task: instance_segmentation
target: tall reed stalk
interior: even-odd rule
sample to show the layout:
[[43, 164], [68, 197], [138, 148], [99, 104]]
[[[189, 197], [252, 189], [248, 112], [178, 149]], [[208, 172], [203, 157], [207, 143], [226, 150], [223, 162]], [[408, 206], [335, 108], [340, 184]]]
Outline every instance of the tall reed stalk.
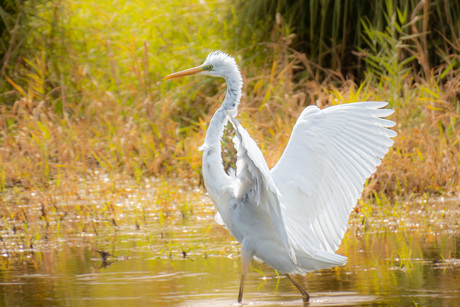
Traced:
[[[460, 52], [460, 2], [443, 0], [408, 0], [363, 1], [317, 0], [305, 1], [283, 0], [251, 0], [247, 1], [233, 0], [238, 12], [231, 17], [237, 17], [239, 21], [236, 38], [238, 46], [254, 48], [258, 43], [271, 41], [273, 31], [277, 31], [277, 13], [284, 19], [286, 31], [297, 34], [291, 46], [299, 52], [305, 53], [308, 59], [320, 67], [338, 71], [347, 76], [362, 79], [367, 68], [360, 57], [356, 56], [359, 49], [365, 50], [373, 47], [373, 42], [363, 38], [366, 33], [364, 25], [384, 34], [387, 28], [392, 28], [401, 16], [396, 16], [398, 12], [405, 15], [405, 43], [417, 53], [418, 62], [414, 63], [415, 68], [426, 77], [430, 77], [430, 71], [451, 60], [452, 54], [456, 58], [455, 67], [459, 68], [458, 56]], [[323, 69], [315, 69], [313, 77], [321, 79], [326, 77]], [[409, 54], [403, 60], [413, 55]], [[290, 33], [284, 33], [286, 37]]]

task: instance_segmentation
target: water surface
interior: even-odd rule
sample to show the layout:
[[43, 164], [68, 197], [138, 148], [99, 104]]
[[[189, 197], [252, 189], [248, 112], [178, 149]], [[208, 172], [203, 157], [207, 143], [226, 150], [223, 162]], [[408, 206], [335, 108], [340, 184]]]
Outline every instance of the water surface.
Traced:
[[[10, 218], [4, 213], [1, 235], [0, 305], [8, 306], [235, 306], [240, 278], [239, 244], [213, 220], [213, 208], [202, 191], [177, 190], [168, 196], [159, 197], [166, 190], [153, 183], [142, 188], [117, 187], [111, 193], [93, 192], [92, 196], [82, 197], [60, 195], [53, 198], [56, 209], [43, 216], [44, 208], [38, 204], [40, 197], [29, 194], [23, 205], [28, 222], [26, 228], [10, 207]], [[421, 204], [409, 204], [403, 215], [388, 216], [374, 208], [374, 214], [365, 216], [362, 212], [352, 214], [349, 230], [338, 252], [348, 257], [347, 265], [333, 269], [317, 271], [297, 278], [311, 294], [311, 306], [454, 306], [460, 302], [460, 270], [459, 201], [432, 200]], [[286, 279], [264, 264], [253, 261], [245, 286], [244, 302], [251, 306], [299, 306], [303, 303], [297, 289]], [[110, 254], [104, 262], [98, 251]]]

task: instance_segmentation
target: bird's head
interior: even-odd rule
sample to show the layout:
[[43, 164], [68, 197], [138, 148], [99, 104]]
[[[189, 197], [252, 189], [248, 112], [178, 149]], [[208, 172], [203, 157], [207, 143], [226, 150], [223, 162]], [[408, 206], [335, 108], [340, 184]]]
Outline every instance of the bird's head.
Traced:
[[203, 64], [199, 66], [171, 74], [163, 78], [163, 80], [192, 75], [198, 74], [203, 75], [208, 75], [218, 77], [222, 77], [226, 79], [232, 78], [233, 76], [237, 76], [241, 79], [238, 67], [234, 59], [234, 58], [223, 52], [219, 51], [212, 51], [207, 57]]

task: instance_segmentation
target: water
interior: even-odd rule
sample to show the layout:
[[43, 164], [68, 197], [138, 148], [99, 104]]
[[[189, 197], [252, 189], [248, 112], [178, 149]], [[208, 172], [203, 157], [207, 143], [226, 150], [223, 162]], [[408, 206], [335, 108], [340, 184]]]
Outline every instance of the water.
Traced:
[[[132, 190], [116, 188], [113, 211], [109, 210], [100, 194], [87, 199], [81, 199], [79, 207], [59, 224], [50, 212], [47, 216], [49, 226], [44, 227], [44, 217], [33, 219], [32, 211], [39, 217], [33, 194], [29, 200], [29, 232], [21, 228], [17, 221], [16, 233], [4, 223], [1, 233], [2, 254], [0, 258], [0, 304], [6, 306], [235, 306], [240, 280], [239, 245], [225, 230], [212, 220], [212, 207], [200, 190], [190, 199], [178, 192], [169, 198], [175, 200], [176, 212], [159, 211], [159, 206], [152, 206], [147, 200], [157, 197], [148, 190]], [[458, 306], [460, 301], [460, 268], [459, 203], [434, 201], [428, 205], [412, 205], [403, 216], [368, 218], [364, 226], [362, 217], [356, 213], [338, 253], [348, 256], [348, 264], [342, 267], [314, 272], [297, 278], [311, 294], [310, 306]], [[296, 288], [286, 279], [264, 264], [253, 261], [245, 286], [244, 303], [251, 306], [302, 306], [301, 297]], [[113, 254], [104, 262], [96, 250]], [[85, 219], [82, 205], [92, 202]], [[181, 202], [182, 197], [189, 204], [185, 207]], [[60, 216], [59, 204], [54, 216]], [[79, 206], [68, 201], [67, 206]], [[90, 210], [100, 207], [98, 212]]]

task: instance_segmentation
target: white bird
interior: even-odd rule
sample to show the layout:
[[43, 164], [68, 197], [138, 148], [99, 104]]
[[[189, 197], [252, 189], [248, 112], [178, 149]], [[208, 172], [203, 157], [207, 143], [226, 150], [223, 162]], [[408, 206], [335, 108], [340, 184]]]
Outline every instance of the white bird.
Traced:
[[[212, 118], [207, 131], [204, 143], [200, 148], [203, 152], [203, 176], [207, 191], [217, 210], [224, 225], [241, 244], [241, 264], [242, 274], [238, 298], [238, 303], [242, 302], [244, 283], [251, 261], [255, 257], [286, 276], [300, 291], [306, 304], [309, 300], [309, 294], [291, 275], [303, 274], [313, 271], [343, 265], [348, 261], [346, 257], [335, 253], [346, 231], [350, 213], [360, 197], [366, 180], [373, 174], [392, 144], [396, 133], [386, 128], [394, 126], [394, 122], [382, 118], [392, 114], [393, 110], [383, 108], [387, 102], [358, 102], [328, 107], [322, 110], [315, 106], [309, 106], [303, 110], [296, 123], [286, 148], [277, 164], [270, 171], [259, 147], [236, 118], [242, 87], [242, 77], [234, 58], [220, 51], [210, 52], [202, 65], [166, 76], [162, 80], [196, 74], [223, 77], [228, 85], [225, 100]], [[237, 133], [233, 139], [237, 152], [236, 172], [225, 172], [221, 155], [221, 137], [229, 120]]]

